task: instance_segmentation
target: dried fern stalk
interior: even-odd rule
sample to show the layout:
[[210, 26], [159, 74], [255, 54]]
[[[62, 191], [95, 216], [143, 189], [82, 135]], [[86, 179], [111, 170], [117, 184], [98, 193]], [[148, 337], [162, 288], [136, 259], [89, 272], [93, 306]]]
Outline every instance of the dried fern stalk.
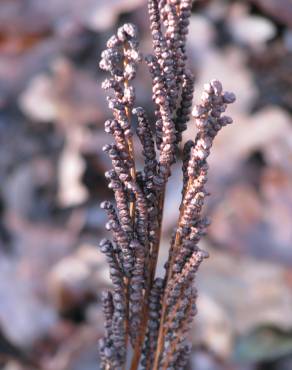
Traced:
[[[105, 336], [100, 342], [101, 368], [107, 370], [135, 370], [184, 369], [190, 352], [187, 336], [189, 326], [196, 312], [196, 302], [197, 292], [194, 286], [195, 275], [203, 259], [207, 257], [207, 253], [199, 248], [198, 244], [209, 222], [202, 215], [202, 209], [207, 193], [205, 186], [208, 172], [207, 160], [215, 137], [222, 127], [233, 122], [230, 117], [223, 115], [227, 106], [235, 101], [234, 93], [223, 92], [221, 83], [215, 79], [205, 85], [200, 104], [194, 107], [192, 114], [198, 129], [193, 141], [189, 141], [183, 146], [182, 180], [182, 197], [177, 226], [171, 242], [164, 278], [154, 278], [159, 250], [165, 190], [183, 133], [190, 118], [194, 87], [194, 77], [187, 67], [186, 42], [192, 2], [188, 0], [149, 0], [148, 5], [154, 55], [144, 57], [152, 79], [152, 96], [155, 108], [155, 122], [150, 122], [144, 109], [135, 105], [135, 93], [131, 82], [135, 77], [138, 64], [144, 61], [139, 50], [137, 31], [134, 25], [126, 24], [118, 29], [117, 33], [108, 40], [107, 49], [103, 51], [100, 67], [110, 75], [103, 83], [103, 88], [111, 91], [107, 98], [113, 117], [105, 123], [105, 131], [112, 136], [113, 142], [103, 147], [112, 162], [112, 169], [105, 173], [115, 197], [115, 204], [105, 200], [101, 206], [109, 214], [106, 228], [112, 232], [112, 240], [102, 240], [99, 247], [108, 260], [113, 289], [102, 296], [105, 319]], [[136, 132], [143, 148], [144, 166], [141, 171], [136, 170], [131, 115], [137, 116], [138, 126]]]

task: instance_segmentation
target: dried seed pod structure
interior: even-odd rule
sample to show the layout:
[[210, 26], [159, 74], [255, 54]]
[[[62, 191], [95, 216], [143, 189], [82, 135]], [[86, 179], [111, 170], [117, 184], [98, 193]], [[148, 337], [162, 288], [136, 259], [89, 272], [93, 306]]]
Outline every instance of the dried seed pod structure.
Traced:
[[[106, 50], [102, 53], [100, 65], [109, 75], [102, 85], [104, 89], [110, 91], [107, 98], [113, 117], [105, 122], [105, 131], [113, 137], [113, 142], [103, 147], [112, 162], [112, 169], [106, 172], [106, 177], [114, 194], [115, 204], [105, 200], [101, 206], [108, 214], [106, 229], [112, 232], [112, 240], [101, 240], [100, 247], [108, 262], [113, 286], [112, 291], [103, 294], [102, 299], [105, 321], [105, 336], [100, 342], [101, 368], [107, 370], [148, 370], [185, 369], [190, 350], [187, 337], [189, 326], [196, 313], [197, 292], [194, 286], [196, 273], [207, 253], [200, 249], [198, 244], [209, 223], [202, 215], [202, 210], [207, 194], [206, 186], [208, 170], [207, 160], [215, 137], [222, 127], [233, 122], [231, 118], [224, 115], [227, 105], [235, 101], [234, 93], [224, 92], [220, 81], [214, 80], [205, 85], [200, 104], [193, 109], [192, 114], [197, 129], [193, 139], [184, 144], [182, 159], [182, 197], [176, 230], [170, 244], [169, 255], [165, 265], [165, 274], [163, 278], [155, 277], [160, 241], [162, 216], [164, 208], [165, 188], [182, 139], [182, 135], [191, 117], [194, 86], [194, 77], [187, 67], [186, 42], [192, 2], [188, 0], [148, 0], [149, 18], [154, 53], [144, 58], [152, 79], [152, 97], [154, 105], [155, 122], [150, 122], [145, 109], [135, 106], [135, 92], [131, 82], [136, 76], [138, 65], [143, 62], [139, 47], [137, 31], [134, 25], [126, 24], [118, 29], [117, 33], [108, 40]], [[138, 171], [136, 167], [133, 141], [134, 129], [132, 123], [133, 116], [137, 117], [136, 133], [143, 148], [144, 168]]]

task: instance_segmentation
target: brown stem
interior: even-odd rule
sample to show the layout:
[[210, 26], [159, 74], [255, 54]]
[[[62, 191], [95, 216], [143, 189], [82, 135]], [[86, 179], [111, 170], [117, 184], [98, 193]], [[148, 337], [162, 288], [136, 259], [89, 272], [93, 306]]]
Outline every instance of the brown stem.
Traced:
[[[128, 344], [129, 328], [129, 289], [130, 279], [126, 277], [124, 280], [125, 284], [125, 292], [127, 305], [126, 310], [126, 349]], [[136, 173], [134, 157], [134, 149], [132, 137], [127, 140], [129, 155], [133, 163], [133, 167], [130, 169], [130, 173], [133, 180], [134, 182], [136, 179]], [[135, 201], [131, 201], [129, 207], [129, 211], [133, 226], [134, 226], [135, 220]], [[128, 118], [129, 121], [130, 119], [130, 112], [128, 107], [126, 107], [126, 114]], [[127, 86], [128, 82], [129, 81], [125, 81], [125, 87]]]
[[165, 195], [165, 186], [159, 197], [158, 214], [161, 217], [158, 221], [159, 226], [158, 227], [157, 233], [158, 237], [157, 239], [157, 243], [152, 246], [151, 255], [151, 264], [149, 270], [151, 288], [153, 283], [155, 275], [157, 264], [159, 252], [160, 243], [162, 232], [162, 224], [163, 214]]
[[[158, 370], [160, 357], [163, 350], [164, 344], [164, 321], [165, 321], [167, 305], [166, 306], [167, 293], [167, 289], [165, 289], [163, 298], [161, 318], [160, 319], [159, 333], [158, 336], [157, 347], [154, 360], [153, 370]], [[170, 246], [172, 253], [169, 264], [165, 286], [166, 288], [171, 277], [172, 272], [172, 268], [174, 261], [175, 257], [175, 253], [179, 246], [181, 242], [181, 235], [179, 229], [184, 211], [185, 208], [183, 204], [184, 197], [183, 196], [182, 201], [180, 208], [180, 212], [178, 221], [178, 225], [173, 245]], [[184, 195], [187, 194], [189, 188], [191, 184], [192, 179], [189, 179]]]
[[[137, 369], [139, 365], [144, 337], [146, 333], [147, 324], [148, 320], [144, 319], [141, 325], [141, 329], [140, 334], [137, 340], [137, 343], [134, 349], [134, 353], [132, 359], [131, 365], [130, 366], [130, 370], [137, 370]], [[143, 309], [142, 313], [143, 317], [144, 318], [148, 317], [148, 308], [144, 303], [143, 305]], [[147, 301], [149, 296], [145, 291], [144, 302], [148, 302]]]
[[[125, 277], [124, 281], [125, 287], [126, 304], [126, 308], [125, 335], [125, 344], [126, 350], [128, 346], [129, 330], [129, 291], [130, 279], [126, 277]], [[134, 156], [135, 158], [134, 152], [134, 148], [133, 141], [132, 137], [131, 137], [127, 139], [127, 143], [129, 156], [133, 164], [133, 167], [131, 167], [130, 172], [131, 177], [135, 182], [136, 178], [136, 172], [135, 163]], [[129, 211], [133, 226], [134, 228], [135, 220], [135, 202], [134, 200], [130, 202], [129, 207]], [[128, 120], [130, 124], [131, 116], [131, 112], [128, 106], [126, 106], [125, 109], [126, 115], [128, 119]], [[124, 85], [124, 89], [128, 88], [129, 81], [125, 78]], [[127, 58], [125, 58], [124, 61], [124, 67], [126, 67], [127, 63]], [[123, 370], [127, 367], [124, 363]], [[125, 45], [124, 52], [126, 51], [126, 47]]]
[[160, 195], [159, 200], [159, 208], [158, 213], [160, 216], [159, 222], [159, 226], [157, 232], [158, 236], [156, 244], [152, 246], [150, 262], [149, 272], [147, 284], [147, 288], [144, 296], [142, 313], [143, 321], [141, 326], [141, 330], [135, 347], [131, 365], [129, 370], [137, 370], [139, 363], [141, 355], [142, 349], [143, 344], [146, 333], [149, 316], [149, 309], [148, 304], [150, 292], [153, 284], [157, 263], [158, 258], [161, 235], [162, 225], [162, 220], [164, 203], [165, 193], [165, 187]]
[[172, 355], [176, 349], [176, 347], [179, 341], [183, 336], [183, 333], [188, 322], [188, 317], [191, 310], [192, 302], [190, 302], [190, 304], [185, 315], [185, 318], [182, 324], [180, 329], [177, 333], [176, 335], [176, 339], [171, 343], [171, 347], [167, 357], [163, 366], [162, 370], [167, 370]]

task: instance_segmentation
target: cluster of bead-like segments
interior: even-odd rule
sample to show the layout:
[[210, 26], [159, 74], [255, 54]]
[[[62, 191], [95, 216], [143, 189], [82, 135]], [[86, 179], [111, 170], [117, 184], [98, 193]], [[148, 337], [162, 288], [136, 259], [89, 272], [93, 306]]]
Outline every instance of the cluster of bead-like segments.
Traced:
[[191, 0], [172, 0], [166, 1], [149, 0], [148, 5], [150, 20], [150, 26], [152, 35], [154, 54], [146, 57], [146, 61], [153, 79], [153, 100], [155, 104], [156, 125], [156, 140], [157, 146], [160, 151], [157, 174], [154, 177], [154, 183], [157, 188], [163, 188], [170, 174], [170, 166], [175, 161], [175, 157], [177, 145], [181, 140], [181, 134], [186, 128], [186, 124], [189, 119], [192, 103], [194, 84], [194, 79], [192, 73], [186, 69], [186, 36], [188, 32], [188, 28], [192, 2]]
[[[130, 83], [136, 74], [137, 65], [142, 59], [138, 49], [137, 30], [132, 24], [126, 24], [118, 29], [117, 34], [109, 39], [106, 50], [102, 54], [100, 67], [111, 74], [103, 83], [103, 88], [112, 92], [107, 99], [114, 118], [105, 122], [105, 131], [113, 137], [113, 143], [104, 146], [104, 150], [112, 161], [112, 169], [105, 173], [115, 197], [115, 205], [108, 201], [103, 202], [101, 206], [108, 214], [106, 228], [112, 232], [112, 241], [105, 239], [100, 242], [100, 249], [106, 255], [114, 290], [103, 295], [103, 308], [105, 315], [105, 336], [100, 345], [102, 370], [126, 369], [128, 344], [128, 338], [132, 344], [133, 352], [130, 369], [137, 370], [139, 365], [144, 370], [173, 369], [184, 369], [189, 351], [186, 336], [189, 324], [196, 311], [196, 291], [193, 285], [195, 273], [206, 254], [197, 245], [209, 221], [201, 216], [202, 207], [207, 194], [204, 186], [207, 180], [207, 159], [214, 138], [221, 127], [231, 122], [230, 117], [222, 116], [227, 104], [234, 102], [234, 95], [222, 92], [221, 84], [216, 80], [206, 85], [201, 104], [193, 111], [198, 129], [196, 140], [185, 143], [183, 154], [183, 187], [179, 221], [171, 246], [164, 279], [154, 278], [159, 244], [165, 185], [170, 174], [170, 166], [174, 162], [177, 148], [190, 115], [193, 95], [193, 77], [186, 69], [186, 59], [185, 44], [191, 10], [191, 0], [148, 0], [154, 55], [145, 58], [152, 76], [156, 121], [152, 126], [143, 108], [135, 106], [135, 92]], [[137, 171], [134, 157], [132, 115], [137, 117], [137, 133], [143, 149], [144, 163], [143, 171]]]
[[100, 346], [103, 369], [119, 369], [123, 367], [126, 361], [126, 357], [128, 337], [133, 341], [138, 333], [141, 319], [141, 302], [145, 285], [145, 263], [148, 253], [148, 205], [143, 189], [139, 183], [139, 175], [136, 171], [133, 148], [133, 131], [131, 125], [131, 113], [135, 100], [135, 92], [130, 82], [136, 75], [137, 64], [142, 60], [138, 48], [138, 41], [136, 27], [131, 24], [126, 24], [120, 28], [115, 36], [111, 37], [107, 43], [107, 49], [103, 52], [100, 67], [110, 73], [110, 77], [104, 81], [102, 87], [107, 90], [111, 89], [113, 93], [108, 98], [109, 107], [113, 112], [113, 119], [105, 121], [105, 131], [113, 136], [114, 142], [106, 146], [102, 149], [109, 154], [113, 168], [105, 174], [109, 182], [109, 186], [114, 192], [116, 207], [110, 202], [106, 201], [100, 205], [108, 214], [107, 230], [112, 231], [113, 243], [107, 240], [103, 240], [100, 245], [102, 252], [106, 254], [110, 267], [110, 272], [113, 283], [113, 294], [105, 295], [106, 334]]
[[[133, 344], [139, 336], [140, 338], [136, 351], [141, 353], [144, 335], [151, 330], [144, 325], [143, 331], [140, 327], [143, 311], [148, 318], [148, 300], [151, 296], [154, 273], [157, 259], [162, 213], [161, 206], [164, 195], [165, 184], [170, 174], [170, 167], [175, 158], [176, 146], [181, 139], [181, 135], [189, 118], [193, 94], [193, 77], [185, 67], [186, 58], [185, 43], [191, 9], [191, 0], [160, 2], [149, 0], [149, 10], [154, 49], [154, 55], [146, 58], [153, 80], [153, 99], [155, 103], [157, 120], [154, 126], [154, 134], [144, 110], [140, 107], [133, 108], [135, 100], [135, 92], [129, 82], [135, 77], [137, 65], [142, 59], [138, 49], [137, 31], [132, 24], [125, 24], [107, 43], [107, 49], [103, 52], [100, 67], [111, 74], [103, 83], [103, 89], [114, 91], [108, 98], [109, 107], [113, 112], [113, 119], [105, 122], [105, 131], [113, 136], [115, 142], [104, 147], [112, 162], [113, 168], [105, 174], [114, 193], [117, 208], [109, 202], [105, 202], [101, 205], [108, 213], [109, 220], [106, 226], [113, 233], [113, 248], [115, 259], [123, 278], [120, 283], [121, 297], [125, 300], [122, 310], [116, 310], [114, 303], [113, 316], [117, 311], [121, 316], [119, 326], [123, 322], [122, 336], [126, 347], [128, 334]], [[131, 114], [136, 115], [138, 120], [137, 134], [142, 144], [145, 163], [143, 172], [136, 171], [133, 150], [133, 131], [131, 125]], [[104, 363], [109, 363], [114, 360], [122, 366], [125, 360], [125, 354], [107, 350], [107, 345], [115, 345], [112, 340], [105, 339], [102, 348], [102, 357], [106, 358], [105, 354], [118, 357], [114, 359], [110, 357]], [[156, 159], [156, 145], [160, 151], [159, 159]], [[107, 336], [113, 335], [113, 329]]]
[[176, 232], [173, 238], [168, 261], [166, 267], [165, 290], [163, 300], [158, 341], [154, 369], [183, 369], [179, 364], [180, 355], [184, 356], [186, 350], [185, 335], [188, 329], [188, 325], [191, 321], [196, 311], [196, 291], [193, 286], [195, 275], [200, 264], [207, 253], [198, 248], [198, 244], [208, 224], [208, 220], [202, 217], [202, 209], [207, 193], [205, 186], [207, 179], [208, 166], [207, 161], [214, 138], [222, 127], [233, 122], [231, 118], [221, 114], [226, 110], [227, 104], [235, 102], [235, 94], [227, 92], [223, 92], [221, 82], [214, 80], [205, 85], [200, 104], [194, 108], [193, 113], [198, 131], [195, 140], [187, 142], [184, 147], [183, 170], [184, 182], [183, 180], [182, 200], [180, 208], [180, 215]]

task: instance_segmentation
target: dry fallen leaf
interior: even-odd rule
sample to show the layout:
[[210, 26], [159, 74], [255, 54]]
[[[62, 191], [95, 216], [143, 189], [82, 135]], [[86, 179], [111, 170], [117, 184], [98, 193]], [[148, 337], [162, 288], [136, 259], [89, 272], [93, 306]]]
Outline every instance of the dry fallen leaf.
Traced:
[[57, 59], [52, 65], [52, 76], [44, 75], [36, 76], [30, 83], [28, 87], [19, 98], [19, 104], [24, 113], [34, 120], [46, 121], [51, 120], [56, 121], [64, 125], [85, 124], [99, 122], [103, 120], [105, 115], [104, 110], [104, 96], [94, 77], [87, 72], [76, 69], [68, 59]]
[[88, 197], [88, 193], [81, 181], [82, 176], [85, 170], [85, 166], [84, 161], [78, 152], [69, 146], [64, 149], [61, 155], [58, 168], [58, 177], [59, 181], [58, 194], [58, 201], [61, 207], [75, 206], [84, 202]]
[[78, 248], [77, 252], [60, 260], [49, 273], [48, 283], [51, 301], [54, 302], [55, 307], [61, 312], [65, 312], [73, 308], [79, 307], [91, 300], [101, 291], [101, 287], [109, 283], [106, 279], [108, 275], [106, 268], [104, 257], [98, 251], [96, 246], [88, 245], [83, 245]]
[[0, 310], [0, 315], [1, 327], [5, 335], [15, 344], [23, 348], [28, 348], [37, 339], [44, 335], [47, 331], [57, 320], [57, 316], [54, 309], [36, 295], [33, 280], [22, 277], [19, 273], [19, 262], [7, 259], [2, 256], [0, 266], [0, 293], [1, 297]]
[[229, 358], [233, 350], [234, 331], [233, 324], [223, 306], [217, 301], [213, 300], [211, 296], [201, 293], [197, 302], [198, 314], [194, 324], [194, 328], [191, 333], [194, 344], [203, 344], [216, 355], [223, 358]]
[[268, 41], [275, 37], [276, 33], [276, 27], [271, 21], [264, 17], [245, 14], [239, 14], [238, 16], [230, 17], [228, 23], [230, 33], [236, 42], [237, 42], [241, 45], [249, 46], [254, 48], [258, 48]]
[[210, 252], [210, 257], [202, 266], [198, 275], [198, 288], [203, 294], [211, 297], [211, 300], [217, 303], [229, 320], [234, 333], [246, 333], [253, 328], [265, 325], [272, 325], [281, 329], [286, 330], [292, 329], [292, 317], [290, 314], [292, 307], [292, 297], [290, 293], [291, 288], [287, 282], [286, 277], [287, 269], [273, 263], [264, 262], [260, 259], [256, 259], [242, 256], [240, 257], [230, 253], [216, 252], [213, 248]]

